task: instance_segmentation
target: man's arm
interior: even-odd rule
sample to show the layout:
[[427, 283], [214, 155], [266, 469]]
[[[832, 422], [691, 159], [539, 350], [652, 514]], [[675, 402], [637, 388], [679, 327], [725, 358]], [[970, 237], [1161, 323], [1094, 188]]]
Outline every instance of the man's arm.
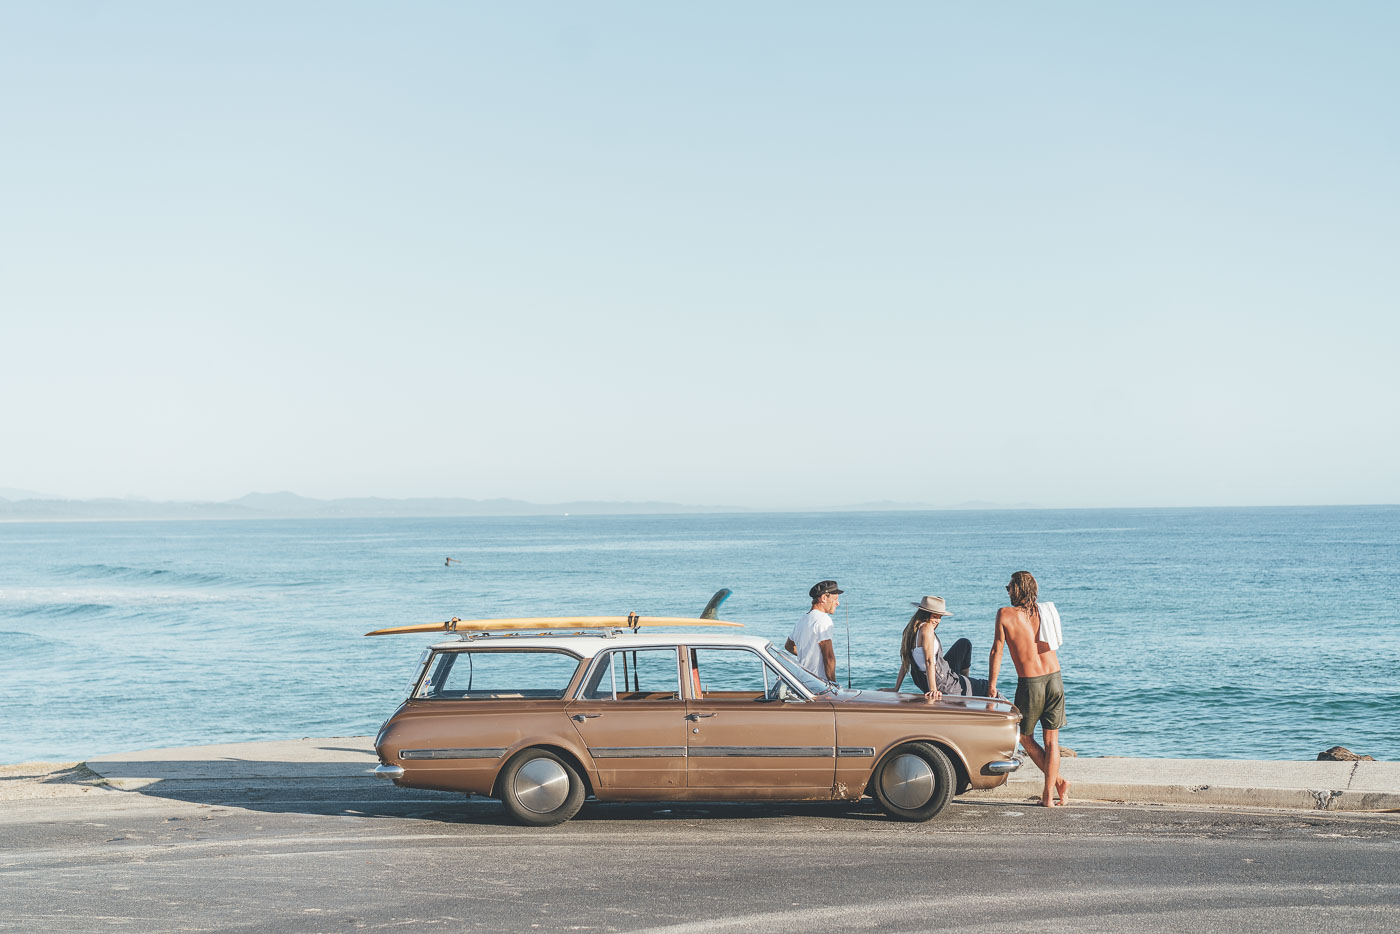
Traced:
[[795, 644], [791, 638], [788, 638], [785, 643], [785, 649], [790, 653], [796, 655], [796, 648]]
[[1005, 645], [1005, 637], [1002, 624], [1001, 612], [999, 609], [995, 627], [994, 638], [991, 647], [988, 668], [989, 675], [988, 680], [988, 696], [995, 696], [996, 685], [999, 668]]
[[827, 680], [834, 683], [836, 680], [836, 659], [832, 640], [823, 640], [819, 643], [819, 647], [826, 672], [826, 676]]

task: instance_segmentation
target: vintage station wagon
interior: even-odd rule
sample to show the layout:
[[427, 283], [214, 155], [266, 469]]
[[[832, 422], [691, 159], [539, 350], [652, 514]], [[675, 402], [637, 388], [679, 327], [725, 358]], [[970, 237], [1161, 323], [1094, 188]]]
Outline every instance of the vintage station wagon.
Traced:
[[457, 791], [498, 798], [516, 820], [529, 825], [552, 825], [572, 818], [588, 795], [607, 801], [855, 800], [869, 793], [894, 818], [921, 822], [938, 814], [956, 793], [999, 785], [1022, 763], [1014, 754], [1020, 715], [1006, 701], [951, 696], [932, 704], [923, 695], [842, 689], [802, 669], [793, 657], [762, 638], [710, 631], [650, 634], [621, 628], [562, 634], [470, 632], [426, 649], [409, 697], [381, 728], [374, 743], [381, 765], [374, 771], [404, 787]]

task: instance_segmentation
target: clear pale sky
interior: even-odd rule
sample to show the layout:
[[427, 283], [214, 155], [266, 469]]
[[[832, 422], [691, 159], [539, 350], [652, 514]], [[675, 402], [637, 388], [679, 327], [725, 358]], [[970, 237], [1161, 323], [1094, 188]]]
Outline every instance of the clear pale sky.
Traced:
[[274, 489], [316, 496], [659, 500], [761, 507], [816, 507], [883, 499], [948, 504], [971, 500], [1067, 506], [1400, 502], [1400, 322], [1400, 7], [1387, 3], [962, 4], [664, 3], [91, 3], [4, 3], [0, 21], [0, 485], [57, 495], [219, 500]]

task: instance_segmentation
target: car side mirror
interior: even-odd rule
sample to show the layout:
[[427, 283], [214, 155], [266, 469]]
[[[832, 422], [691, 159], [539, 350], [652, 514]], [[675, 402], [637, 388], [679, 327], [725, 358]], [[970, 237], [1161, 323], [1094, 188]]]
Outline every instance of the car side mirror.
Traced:
[[780, 678], [765, 692], [764, 700], [772, 702], [787, 702], [795, 697], [788, 683]]

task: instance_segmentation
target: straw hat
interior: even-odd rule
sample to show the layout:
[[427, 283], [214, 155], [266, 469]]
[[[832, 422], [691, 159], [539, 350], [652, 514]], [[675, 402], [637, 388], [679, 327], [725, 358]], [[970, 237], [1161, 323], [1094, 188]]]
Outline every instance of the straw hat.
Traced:
[[947, 609], [945, 599], [939, 596], [924, 596], [921, 601], [912, 605], [921, 610], [927, 611], [931, 614], [938, 616], [953, 616]]

